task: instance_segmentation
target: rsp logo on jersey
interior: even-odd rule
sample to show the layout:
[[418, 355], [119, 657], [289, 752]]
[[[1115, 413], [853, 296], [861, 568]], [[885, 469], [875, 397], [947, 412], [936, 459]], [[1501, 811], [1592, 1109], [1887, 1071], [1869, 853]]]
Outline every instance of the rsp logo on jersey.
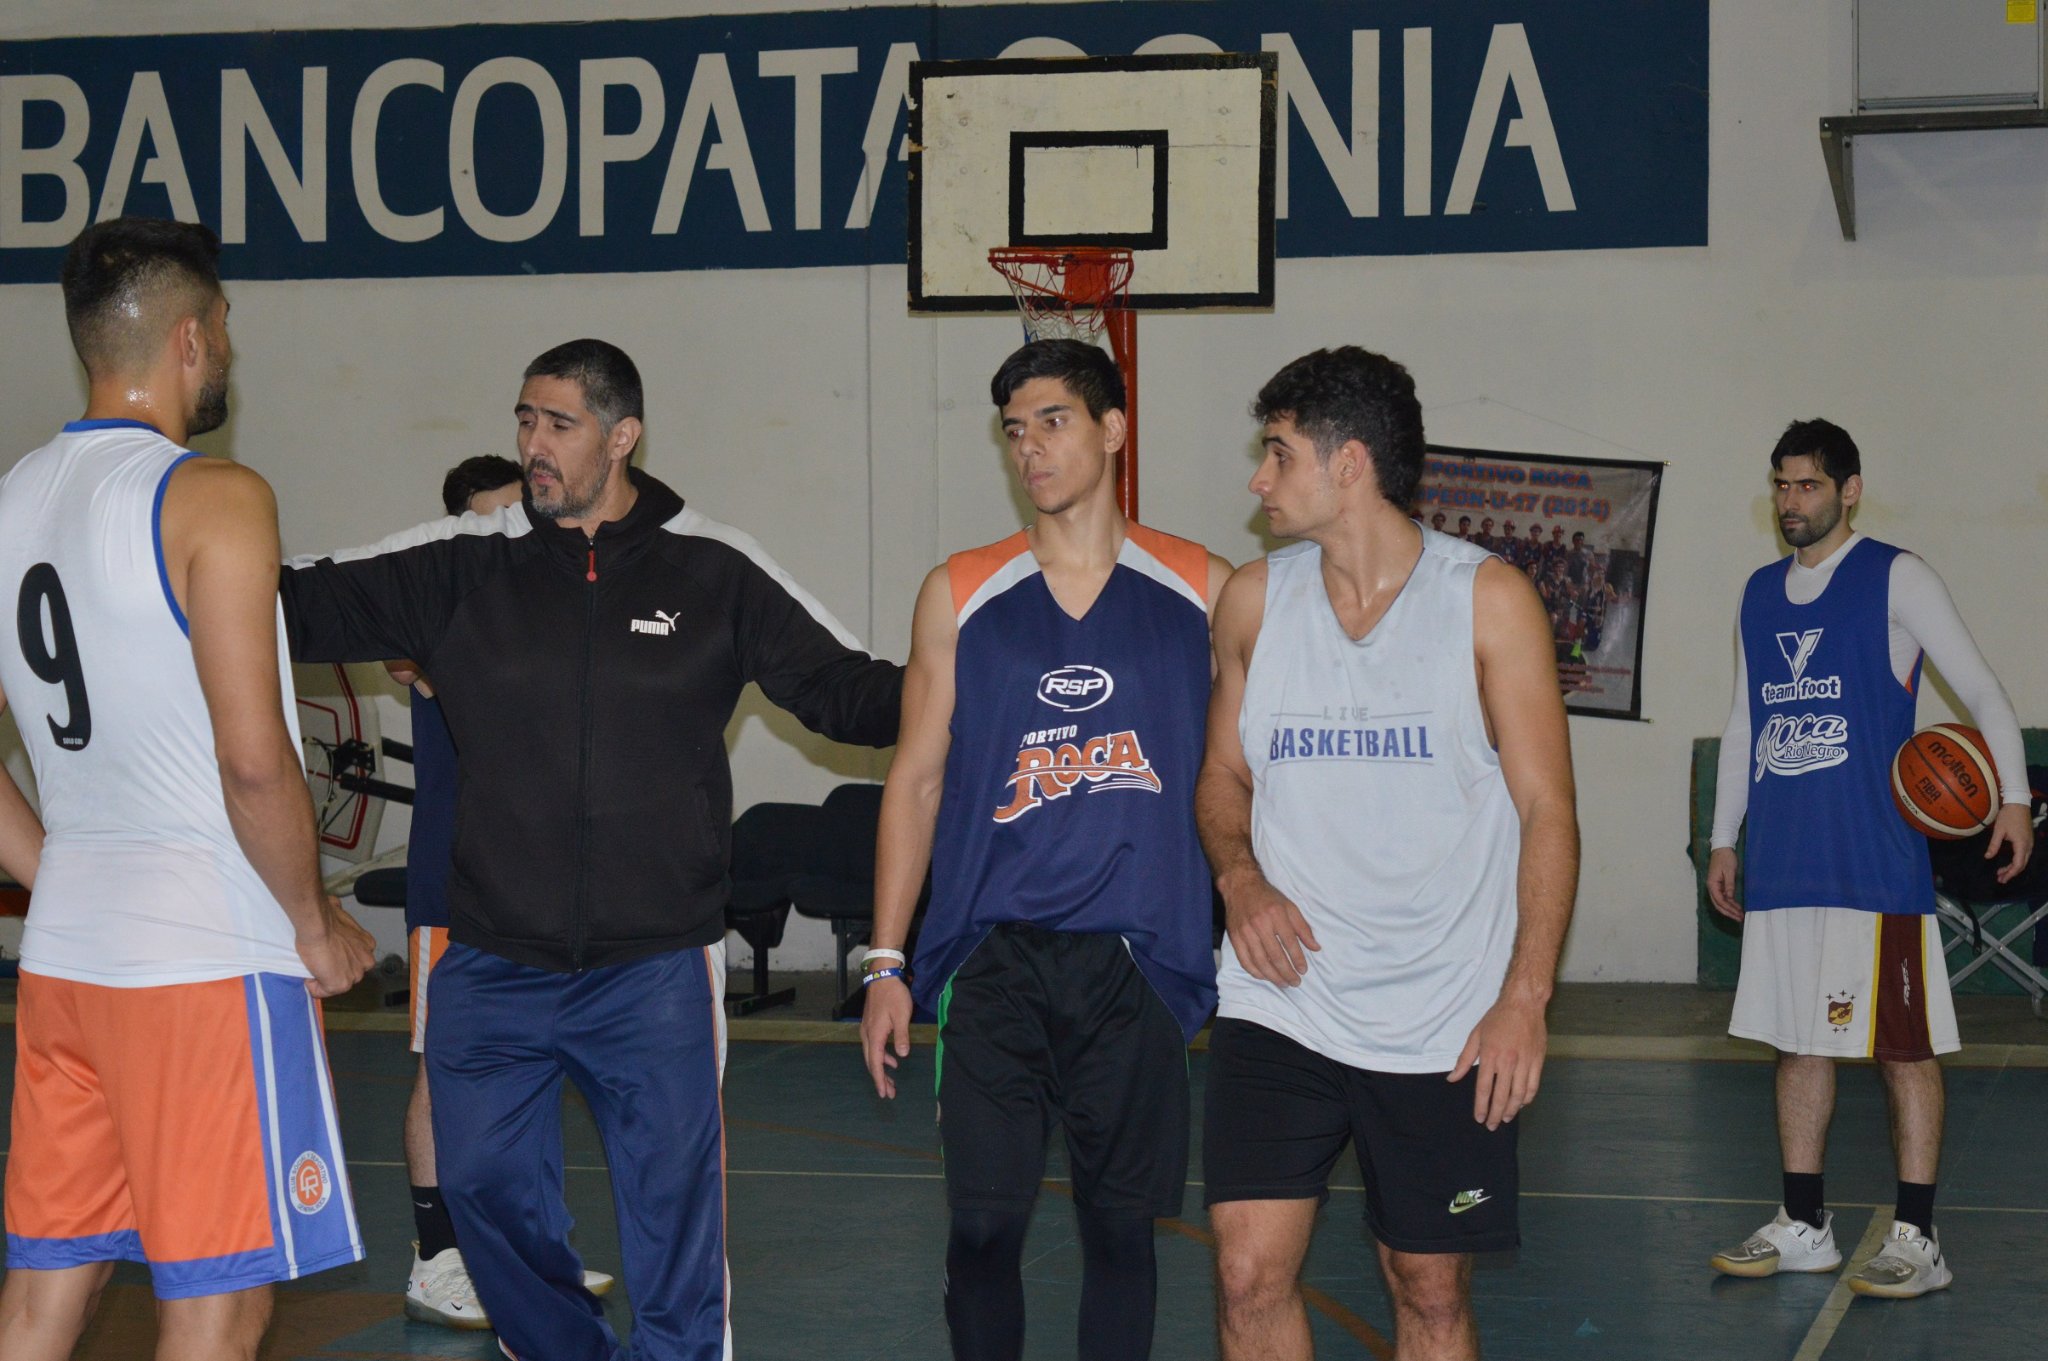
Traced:
[[1040, 701], [1066, 712], [1083, 712], [1099, 706], [1109, 698], [1114, 689], [1113, 679], [1107, 671], [1093, 666], [1074, 664], [1057, 668], [1044, 674], [1038, 683], [1037, 694]]
[[1008, 780], [1009, 802], [996, 810], [994, 818], [997, 823], [1010, 823], [1050, 799], [1064, 797], [1085, 780], [1091, 793], [1117, 789], [1134, 789], [1158, 793], [1163, 784], [1150, 765], [1135, 730], [1093, 736], [1081, 744], [1063, 743], [1056, 748], [1045, 746], [1024, 747], [1018, 751], [1016, 770]]
[[309, 1150], [301, 1154], [292, 1164], [289, 1180], [290, 1196], [294, 1212], [312, 1216], [325, 1208], [332, 1196], [332, 1180], [328, 1167], [318, 1153]]

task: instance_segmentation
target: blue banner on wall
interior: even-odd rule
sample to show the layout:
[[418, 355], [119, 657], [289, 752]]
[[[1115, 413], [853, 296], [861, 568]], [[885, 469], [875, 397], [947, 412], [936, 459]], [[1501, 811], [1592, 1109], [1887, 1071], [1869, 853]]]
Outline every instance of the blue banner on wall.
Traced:
[[25, 41], [0, 45], [0, 283], [54, 281], [63, 246], [91, 220], [121, 212], [203, 219], [223, 234], [223, 273], [236, 278], [344, 278], [860, 265], [905, 259], [904, 94], [910, 60], [996, 57], [1031, 39], [1030, 54], [1263, 49], [1279, 53], [1282, 105], [1277, 254], [1292, 257], [1705, 245], [1707, 237], [1708, 0], [1482, 0], [1450, 7], [1427, 0], [1348, 0], [1287, 7], [1241, 0], [929, 8], [925, 6], [662, 20]]

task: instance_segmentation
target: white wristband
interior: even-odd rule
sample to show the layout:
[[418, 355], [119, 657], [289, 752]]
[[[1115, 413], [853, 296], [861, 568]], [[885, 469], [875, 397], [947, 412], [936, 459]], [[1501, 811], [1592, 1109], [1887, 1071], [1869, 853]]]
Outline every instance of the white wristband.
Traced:
[[861, 962], [864, 967], [869, 963], [877, 959], [888, 959], [900, 965], [907, 965], [906, 956], [902, 951], [888, 948], [870, 948], [864, 952]]

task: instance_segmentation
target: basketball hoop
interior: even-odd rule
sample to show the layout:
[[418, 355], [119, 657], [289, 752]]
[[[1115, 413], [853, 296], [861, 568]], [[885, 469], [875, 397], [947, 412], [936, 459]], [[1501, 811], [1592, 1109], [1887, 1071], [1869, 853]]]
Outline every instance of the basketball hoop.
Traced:
[[1091, 341], [1103, 333], [1111, 312], [1127, 309], [1133, 269], [1132, 252], [1121, 248], [1085, 247], [1042, 248], [1004, 246], [989, 250], [989, 265], [1005, 278], [1017, 303], [1029, 340], [1072, 339]]
[[1123, 377], [1126, 391], [1126, 438], [1119, 465], [1119, 503], [1126, 516], [1136, 519], [1138, 504], [1136, 315], [1129, 306], [1133, 267], [1132, 251], [1118, 247], [1028, 247], [1000, 246], [989, 249], [988, 262], [1006, 281], [1018, 306], [1028, 340], [1072, 339], [1095, 344], [1106, 331], [1110, 350]]

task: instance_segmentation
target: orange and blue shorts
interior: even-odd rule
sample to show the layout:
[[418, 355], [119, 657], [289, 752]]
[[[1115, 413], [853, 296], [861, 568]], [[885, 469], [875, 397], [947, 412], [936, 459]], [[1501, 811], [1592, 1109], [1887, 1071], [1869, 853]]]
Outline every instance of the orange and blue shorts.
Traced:
[[408, 932], [409, 992], [411, 1007], [411, 1052], [424, 1054], [428, 1025], [430, 980], [433, 971], [445, 953], [449, 937], [449, 927], [421, 925], [413, 927]]
[[22, 972], [18, 996], [12, 1137], [4, 1184], [8, 1268], [54, 1270], [120, 1259], [148, 1265], [157, 1298], [174, 1299], [234, 1292], [360, 1260], [363, 1254], [342, 1152], [318, 1006], [302, 979], [265, 974], [159, 987], [114, 988]]

